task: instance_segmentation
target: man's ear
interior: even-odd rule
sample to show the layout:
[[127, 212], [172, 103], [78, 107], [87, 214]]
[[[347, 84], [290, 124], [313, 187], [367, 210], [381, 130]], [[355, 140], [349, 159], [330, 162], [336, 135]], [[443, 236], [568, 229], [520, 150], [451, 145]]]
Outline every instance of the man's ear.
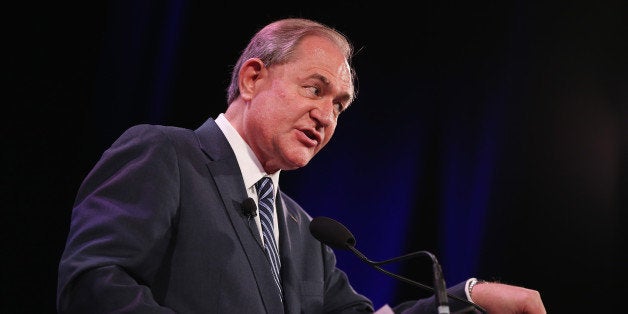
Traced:
[[260, 77], [264, 75], [263, 72], [266, 71], [264, 64], [259, 58], [251, 58], [244, 62], [239, 72], [239, 81], [238, 79], [240, 95], [246, 101], [250, 100], [252, 96], [255, 92], [255, 83]]

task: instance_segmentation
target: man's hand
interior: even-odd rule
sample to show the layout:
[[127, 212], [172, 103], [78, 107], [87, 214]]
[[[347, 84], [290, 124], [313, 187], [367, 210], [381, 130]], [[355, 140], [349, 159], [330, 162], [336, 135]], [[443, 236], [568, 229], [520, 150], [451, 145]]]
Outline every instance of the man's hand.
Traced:
[[472, 291], [472, 296], [473, 302], [481, 306], [490, 314], [520, 314], [524, 313], [529, 314], [545, 314], [547, 313], [538, 291], [516, 286], [498, 283], [485, 282], [480, 284], [475, 285]]

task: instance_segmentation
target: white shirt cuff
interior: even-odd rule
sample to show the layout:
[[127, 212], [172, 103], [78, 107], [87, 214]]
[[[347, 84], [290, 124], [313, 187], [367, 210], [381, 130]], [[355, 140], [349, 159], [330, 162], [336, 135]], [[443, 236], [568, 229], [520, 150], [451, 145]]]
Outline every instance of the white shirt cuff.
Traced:
[[468, 301], [473, 302], [472, 298], [471, 297], [471, 290], [472, 286], [476, 284], [478, 280], [476, 279], [478, 278], [471, 278], [467, 280], [465, 286], [465, 293], [468, 300]]

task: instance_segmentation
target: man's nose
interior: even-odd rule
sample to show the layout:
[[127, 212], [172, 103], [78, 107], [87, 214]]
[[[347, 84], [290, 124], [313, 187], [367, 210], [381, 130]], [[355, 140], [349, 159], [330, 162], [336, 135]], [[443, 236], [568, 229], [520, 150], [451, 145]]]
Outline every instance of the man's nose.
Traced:
[[334, 108], [333, 101], [329, 100], [331, 101], [326, 101], [320, 105], [310, 111], [310, 116], [319, 123], [322, 127], [326, 127], [330, 125], [336, 121], [336, 118], [334, 112]]

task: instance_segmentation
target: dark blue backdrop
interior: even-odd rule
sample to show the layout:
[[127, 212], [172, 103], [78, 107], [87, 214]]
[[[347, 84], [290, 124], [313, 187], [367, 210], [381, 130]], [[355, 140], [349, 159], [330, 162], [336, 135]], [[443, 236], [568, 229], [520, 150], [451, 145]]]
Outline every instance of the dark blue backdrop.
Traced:
[[[67, 233], [71, 207], [78, 185], [103, 151], [123, 130], [136, 123], [171, 124], [195, 129], [208, 117], [223, 112], [230, 68], [249, 38], [262, 25], [274, 19], [289, 16], [313, 17], [340, 29], [352, 38], [357, 48], [355, 63], [359, 79], [359, 98], [341, 118], [334, 139], [307, 167], [282, 174], [281, 185], [314, 216], [328, 216], [343, 222], [357, 238], [356, 247], [373, 260], [381, 260], [419, 250], [429, 250], [440, 259], [448, 286], [473, 276], [539, 289], [550, 313], [610, 311], [619, 308], [621, 293], [628, 291], [626, 273], [626, 198], [627, 46], [626, 6], [622, 1], [572, 2], [554, 6], [523, 1], [442, 3], [435, 1], [413, 4], [345, 2], [282, 5], [266, 3], [253, 5], [170, 0], [158, 3], [151, 1], [99, 1], [76, 5], [51, 4], [18, 8], [11, 37], [9, 75], [17, 96], [9, 105], [16, 114], [7, 121], [8, 147], [6, 181], [9, 217], [6, 269], [13, 284], [3, 285], [1, 312], [53, 312], [57, 265]], [[348, 273], [356, 289], [371, 298], [377, 306], [430, 294], [379, 273], [348, 252], [338, 252], [339, 266]], [[394, 272], [431, 285], [431, 268], [427, 257], [385, 267]]]

